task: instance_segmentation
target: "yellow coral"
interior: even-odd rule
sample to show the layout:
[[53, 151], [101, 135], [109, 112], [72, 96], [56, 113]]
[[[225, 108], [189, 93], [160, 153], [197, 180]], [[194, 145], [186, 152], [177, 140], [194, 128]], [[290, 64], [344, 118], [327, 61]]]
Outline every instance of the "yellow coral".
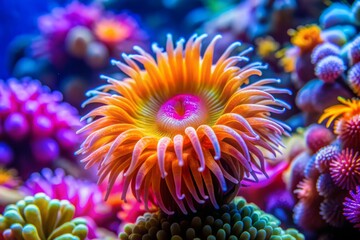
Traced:
[[291, 37], [291, 43], [299, 48], [300, 48], [301, 52], [304, 53], [312, 51], [314, 47], [323, 42], [321, 35], [321, 28], [317, 25], [313, 25], [300, 26], [296, 29], [298, 30], [290, 29], [288, 32]]
[[279, 43], [274, 40], [271, 36], [268, 36], [264, 38], [259, 38], [256, 40], [257, 50], [258, 55], [262, 57], [263, 58], [267, 57], [279, 49]]

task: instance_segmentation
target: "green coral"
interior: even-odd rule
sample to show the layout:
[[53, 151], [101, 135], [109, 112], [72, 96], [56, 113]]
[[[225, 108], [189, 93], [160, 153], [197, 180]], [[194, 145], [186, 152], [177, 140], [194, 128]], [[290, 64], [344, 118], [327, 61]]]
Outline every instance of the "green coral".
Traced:
[[80, 218], [73, 219], [75, 210], [74, 206], [65, 200], [60, 201], [55, 199], [51, 199], [43, 193], [39, 193], [32, 197], [26, 197], [15, 204], [8, 205], [5, 209], [3, 215], [0, 214], [0, 239], [23, 240], [49, 240], [53, 239], [60, 240], [81, 240], [86, 238], [88, 231], [85, 220]]
[[193, 215], [178, 215], [168, 216], [161, 212], [151, 214], [147, 213], [143, 216], [138, 218], [136, 223], [126, 225], [123, 232], [119, 234], [120, 240], [146, 240], [151, 239], [168, 240], [195, 239], [218, 240], [238, 240], [236, 239], [245, 240], [250, 239], [259, 240], [263, 239], [278, 240], [303, 240], [304, 236], [295, 229], [291, 229], [283, 230], [280, 226], [280, 221], [273, 216], [262, 211], [255, 204], [247, 204], [243, 198], [238, 197], [232, 203], [223, 205], [220, 209], [216, 210], [205, 209]]

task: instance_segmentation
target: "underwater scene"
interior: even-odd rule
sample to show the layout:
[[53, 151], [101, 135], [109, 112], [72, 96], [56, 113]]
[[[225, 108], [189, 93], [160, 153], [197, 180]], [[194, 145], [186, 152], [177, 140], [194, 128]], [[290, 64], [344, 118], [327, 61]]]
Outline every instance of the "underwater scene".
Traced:
[[50, 0], [0, 1], [0, 240], [193, 240], [360, 240], [360, 1], [299, 0]]

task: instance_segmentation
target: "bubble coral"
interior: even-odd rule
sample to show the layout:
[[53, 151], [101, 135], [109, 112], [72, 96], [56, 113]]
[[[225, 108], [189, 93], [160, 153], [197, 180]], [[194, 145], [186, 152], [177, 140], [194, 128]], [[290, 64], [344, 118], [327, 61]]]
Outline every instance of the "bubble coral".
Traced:
[[138, 219], [136, 223], [131, 225], [127, 225], [124, 230], [119, 236], [121, 240], [134, 239], [134, 238], [145, 239], [184, 239], [206, 239], [213, 240], [231, 239], [235, 240], [240, 239], [295, 239], [297, 240], [304, 239], [304, 235], [293, 229], [283, 230], [280, 226], [280, 221], [271, 215], [263, 212], [255, 205], [251, 204], [247, 204], [245, 200], [241, 198], [236, 198], [233, 203], [221, 205], [220, 210], [212, 211], [199, 212], [195, 215], [172, 216], [168, 216], [160, 212], [152, 214], [148, 213]]
[[292, 30], [288, 33], [292, 36], [291, 39], [291, 43], [295, 46], [296, 46], [300, 49], [302, 53], [306, 53], [310, 52], [319, 44], [323, 42], [321, 35], [321, 29], [319, 26], [315, 25], [308, 25], [306, 26], [301, 26], [296, 29], [298, 30]]
[[[184, 41], [180, 40], [174, 49], [171, 35], [167, 36], [166, 53], [153, 44], [157, 60], [140, 48], [135, 47], [139, 55], [122, 55], [127, 64], [116, 61], [112, 62], [130, 77], [121, 81], [106, 77], [109, 84], [99, 88], [94, 97], [85, 103], [97, 102], [104, 104], [88, 114], [82, 119], [95, 118], [79, 132], [88, 136], [77, 153], [84, 155], [83, 162], [89, 167], [95, 164], [99, 164], [100, 183], [109, 175], [109, 191], [119, 174], [123, 172], [125, 179], [125, 184], [122, 195], [123, 200], [131, 183], [133, 193], [139, 200], [141, 195], [146, 203], [149, 189], [153, 192], [160, 207], [166, 214], [172, 214], [177, 206], [183, 213], [187, 213], [185, 202], [191, 211], [195, 211], [193, 200], [201, 204], [209, 198], [213, 206], [218, 207], [216, 197], [231, 198], [237, 193], [240, 179], [256, 177], [255, 169], [264, 172], [264, 157], [259, 147], [274, 154], [281, 141], [281, 136], [286, 132], [287, 126], [270, 117], [270, 113], [282, 113], [288, 105], [273, 97], [272, 93], [288, 93], [288, 90], [269, 87], [264, 84], [279, 82], [274, 79], [267, 79], [242, 87], [251, 75], [261, 75], [261, 63], [251, 64], [241, 68], [234, 65], [245, 58], [241, 55], [229, 57], [232, 51], [241, 44], [233, 43], [212, 67], [212, 58], [215, 44], [220, 36], [215, 37], [206, 50], [203, 59], [200, 55], [201, 42], [207, 35], [192, 36], [183, 49]], [[144, 64], [145, 70], [141, 70], [134, 60]]]
[[336, 119], [334, 129], [335, 134], [337, 134], [342, 143], [344, 148], [349, 147], [347, 148], [359, 149], [360, 145], [360, 110], [360, 99], [349, 99], [347, 100], [341, 97], [337, 97], [341, 104], [335, 105], [326, 109], [321, 117], [320, 116], [319, 122], [321, 122], [328, 118], [326, 126], [329, 127], [332, 122]]
[[68, 201], [64, 200], [60, 201], [55, 199], [51, 199], [43, 193], [39, 193], [32, 197], [27, 197], [23, 200], [19, 201], [15, 204], [8, 205], [2, 215], [0, 215], [0, 234], [5, 239], [18, 239], [16, 240], [35, 239], [85, 239], [87, 235], [87, 228], [85, 220], [78, 218], [73, 219], [75, 208]]
[[10, 79], [6, 81], [0, 81], [0, 118], [1, 128], [0, 141], [2, 146], [0, 152], [4, 152], [8, 156], [5, 163], [12, 165], [17, 164], [21, 166], [17, 169], [25, 169], [25, 171], [31, 171], [28, 168], [32, 169], [37, 166], [49, 165], [56, 159], [61, 156], [69, 159], [74, 159], [73, 152], [78, 146], [81, 138], [74, 132], [81, 126], [77, 110], [68, 104], [62, 101], [62, 94], [56, 91], [52, 92], [46, 86], [42, 86], [39, 81], [26, 78], [20, 80], [14, 79]]
[[319, 44], [319, 45], [315, 47], [311, 54], [311, 62], [314, 64], [318, 63], [319, 61], [328, 56], [339, 56], [340, 54], [340, 48], [334, 44], [328, 43], [327, 42], [325, 43]]
[[346, 67], [342, 59], [336, 56], [327, 56], [318, 62], [315, 67], [315, 75], [322, 80], [327, 83], [331, 83], [333, 82], [345, 71]]
[[324, 126], [316, 124], [312, 124], [306, 129], [305, 134], [305, 141], [308, 148], [313, 154], [323, 147], [329, 145], [334, 139], [335, 138], [332, 132]]
[[351, 196], [345, 198], [343, 205], [344, 205], [343, 212], [343, 213], [347, 220], [351, 222], [354, 226], [355, 228], [360, 229], [360, 207], [359, 209], [360, 203], [360, 186], [356, 186], [356, 191], [349, 191], [349, 195]]
[[357, 96], [360, 96], [360, 63], [356, 63], [358, 64], [353, 65], [348, 72], [348, 74], [347, 81], [350, 87]]

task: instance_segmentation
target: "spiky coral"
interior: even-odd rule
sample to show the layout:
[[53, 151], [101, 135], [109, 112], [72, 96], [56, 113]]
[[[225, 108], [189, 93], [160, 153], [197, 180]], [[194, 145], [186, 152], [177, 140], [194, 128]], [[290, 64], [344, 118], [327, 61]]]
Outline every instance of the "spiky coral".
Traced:
[[354, 150], [344, 149], [340, 154], [336, 155], [335, 159], [330, 162], [330, 173], [332, 178], [336, 185], [342, 189], [348, 190], [353, 189], [360, 184], [360, 157], [358, 153], [353, 151]]
[[233, 203], [223, 205], [220, 210], [200, 212], [194, 215], [187, 215], [181, 217], [177, 216], [167, 216], [161, 212], [153, 214], [146, 214], [142, 217], [139, 217], [135, 224], [126, 226], [124, 232], [120, 233], [120, 239], [124, 240], [137, 238], [141, 239], [159, 239], [163, 240], [168, 239], [206, 239], [213, 240], [217, 239], [221, 240], [229, 239], [233, 240], [242, 239], [295, 239], [297, 240], [304, 239], [303, 235], [294, 229], [283, 230], [280, 226], [279, 220], [269, 214], [264, 213], [255, 205], [251, 204], [247, 204], [245, 200], [241, 198], [236, 198]]
[[87, 235], [87, 229], [86, 222], [81, 218], [73, 219], [75, 209], [67, 200], [60, 201], [55, 199], [51, 199], [44, 194], [40, 193], [32, 197], [27, 197], [23, 200], [21, 200], [14, 205], [8, 205], [2, 216], [0, 213], [0, 234], [5, 239], [21, 240], [30, 239], [85, 239]]
[[344, 203], [343, 202], [344, 207], [343, 209], [344, 215], [348, 221], [350, 221], [356, 228], [360, 229], [360, 186], [356, 186], [356, 191], [349, 191], [349, 197], [346, 197]]
[[[235, 65], [245, 59], [242, 55], [229, 57], [232, 51], [241, 44], [233, 43], [213, 66], [212, 64], [215, 44], [220, 37], [215, 37], [206, 50], [204, 56], [200, 55], [201, 43], [206, 36], [192, 37], [186, 44], [181, 39], [175, 48], [169, 34], [165, 53], [154, 44], [153, 49], [156, 55], [156, 60], [140, 48], [135, 48], [140, 54], [123, 57], [127, 65], [121, 62], [112, 62], [130, 77], [121, 81], [107, 77], [109, 84], [99, 88], [87, 103], [101, 103], [102, 106], [90, 112], [83, 119], [92, 118], [96, 119], [79, 131], [88, 136], [77, 153], [85, 155], [83, 161], [89, 167], [99, 163], [100, 183], [109, 175], [109, 191], [120, 173], [124, 173], [125, 183], [121, 198], [125, 198], [129, 185], [137, 199], [143, 198], [146, 203], [149, 189], [153, 192], [161, 209], [171, 215], [177, 207], [185, 214], [188, 207], [191, 211], [195, 211], [194, 200], [200, 204], [209, 201], [218, 208], [217, 198], [231, 198], [238, 192], [239, 181], [246, 177], [256, 177], [255, 169], [264, 172], [264, 156], [260, 149], [264, 149], [274, 154], [281, 141], [281, 137], [287, 126], [270, 117], [270, 113], [282, 113], [287, 105], [273, 97], [272, 93], [288, 93], [288, 90], [274, 88], [264, 85], [278, 81], [273, 79], [266, 79], [244, 87], [250, 75], [261, 75], [259, 62], [240, 68]], [[135, 61], [144, 65], [145, 70], [141, 70]]]

